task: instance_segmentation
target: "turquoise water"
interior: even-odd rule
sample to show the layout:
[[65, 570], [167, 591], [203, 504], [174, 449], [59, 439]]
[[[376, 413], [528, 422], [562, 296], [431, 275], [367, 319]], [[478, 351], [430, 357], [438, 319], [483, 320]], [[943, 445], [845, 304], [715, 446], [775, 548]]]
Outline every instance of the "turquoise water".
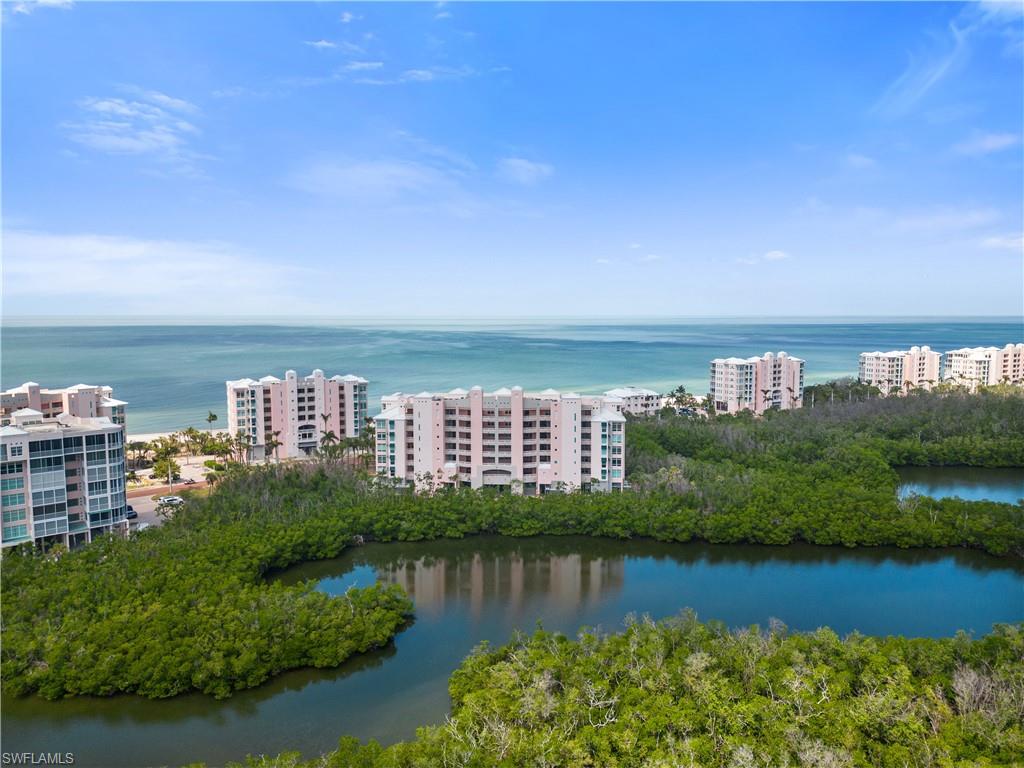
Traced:
[[311, 321], [282, 325], [247, 322], [211, 324], [122, 324], [96, 318], [76, 327], [6, 320], [1, 331], [0, 384], [4, 389], [31, 380], [46, 386], [66, 386], [80, 382], [112, 385], [118, 397], [128, 401], [129, 432], [142, 433], [205, 425], [202, 418], [212, 409], [225, 424], [224, 380], [282, 373], [290, 367], [302, 374], [321, 367], [328, 375], [354, 373], [370, 379], [371, 413], [380, 395], [396, 391], [446, 390], [478, 384], [488, 389], [519, 384], [528, 389], [556, 388], [594, 394], [616, 386], [635, 385], [666, 391], [681, 383], [700, 394], [706, 391], [709, 360], [719, 356], [744, 356], [782, 350], [805, 359], [808, 384], [856, 373], [859, 352], [927, 344], [941, 351], [966, 346], [997, 345], [1024, 340], [1021, 318], [956, 319], [804, 320], [753, 319], [484, 321], [380, 322]]

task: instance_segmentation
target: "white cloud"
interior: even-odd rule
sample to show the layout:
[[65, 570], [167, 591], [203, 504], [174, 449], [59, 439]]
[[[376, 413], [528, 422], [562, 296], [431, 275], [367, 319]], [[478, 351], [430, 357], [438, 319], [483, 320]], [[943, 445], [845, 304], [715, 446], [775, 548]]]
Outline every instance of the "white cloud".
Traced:
[[[267, 262], [229, 243], [145, 239], [87, 233], [57, 234], [25, 230], [9, 230], [2, 235], [5, 255], [3, 291], [9, 311], [38, 314], [45, 311], [90, 312], [100, 305], [115, 313], [162, 314], [230, 314], [263, 313], [299, 299], [312, 271], [290, 267], [286, 256], [277, 263]], [[60, 280], [51, 279], [54, 273], [62, 275]], [[47, 270], [39, 270], [39, 264], [47, 264]]]
[[348, 24], [353, 22], [362, 18], [362, 16], [359, 16], [349, 11], [343, 11], [339, 19], [341, 23]]
[[597, 258], [595, 261], [596, 264], [605, 265], [611, 264], [612, 262], [610, 259], [606, 258]]
[[71, 9], [74, 5], [73, 0], [22, 0], [17, 2], [11, 7], [12, 13], [26, 15], [30, 14], [37, 8], [58, 8], [66, 10]]
[[908, 64], [900, 76], [888, 86], [879, 99], [870, 109], [871, 113], [884, 118], [898, 118], [908, 114], [933, 90], [945, 80], [966, 66], [970, 59], [978, 38], [1003, 38], [1006, 42], [1006, 53], [1018, 55], [1024, 50], [1024, 38], [1021, 34], [1021, 10], [1024, 6], [1019, 0], [998, 1], [989, 0], [981, 2], [970, 2], [962, 4], [960, 12], [948, 23], [946, 29], [931, 35], [931, 47], [927, 50], [919, 50], [911, 54]]
[[635, 250], [639, 249], [643, 246], [639, 243], [631, 243], [626, 246], [630, 249]]
[[434, 80], [436, 75], [432, 70], [426, 69], [411, 69], [404, 71], [402, 77], [408, 81], [418, 81], [422, 82]]
[[78, 103], [80, 112], [78, 119], [63, 123], [62, 127], [68, 139], [82, 146], [104, 153], [126, 155], [148, 155], [180, 171], [193, 174], [199, 173], [195, 162], [203, 157], [189, 147], [189, 142], [201, 132], [196, 125], [188, 120], [201, 111], [197, 106], [187, 101], [156, 91], [142, 89], [132, 86], [122, 86], [121, 90], [136, 96], [131, 99], [118, 97], [86, 98]]
[[648, 254], [639, 258], [638, 261], [642, 263], [648, 263], [662, 260], [662, 256], [657, 254]]
[[845, 156], [844, 161], [847, 166], [854, 169], [866, 169], [875, 167], [878, 164], [874, 158], [859, 153], [851, 152]]
[[498, 177], [508, 182], [529, 186], [537, 183], [553, 174], [554, 170], [550, 165], [521, 158], [510, 157], [501, 159], [498, 164], [497, 173]]
[[753, 265], [768, 262], [777, 262], [789, 259], [791, 254], [781, 250], [773, 250], [758, 254], [751, 254], [747, 256], [737, 258], [735, 262], [746, 265]]
[[1011, 133], [978, 133], [973, 136], [955, 145], [952, 149], [959, 154], [974, 156], [984, 155], [1000, 151], [1014, 146], [1020, 142], [1020, 135]]
[[442, 20], [447, 19], [452, 17], [451, 13], [447, 11], [440, 11], [434, 15], [435, 20]]
[[383, 160], [325, 160], [313, 163], [292, 176], [290, 180], [292, 185], [309, 193], [327, 197], [340, 197], [363, 201], [391, 201], [410, 196], [422, 197], [454, 189], [454, 183], [447, 172], [422, 162], [404, 159], [387, 159]]
[[323, 39], [313, 41], [304, 41], [304, 45], [312, 47], [320, 50], [333, 49], [337, 47], [337, 43]]
[[347, 71], [367, 71], [378, 70], [384, 66], [383, 62], [377, 61], [351, 61], [343, 67]]
[[981, 243], [982, 247], [990, 249], [1011, 250], [1019, 252], [1024, 252], [1024, 235], [1003, 235], [999, 236], [991, 236], [984, 239]]
[[895, 229], [909, 231], [946, 231], [969, 230], [995, 221], [999, 216], [997, 211], [989, 209], [953, 208], [947, 207], [935, 209], [930, 211], [906, 214], [896, 217], [893, 223]]

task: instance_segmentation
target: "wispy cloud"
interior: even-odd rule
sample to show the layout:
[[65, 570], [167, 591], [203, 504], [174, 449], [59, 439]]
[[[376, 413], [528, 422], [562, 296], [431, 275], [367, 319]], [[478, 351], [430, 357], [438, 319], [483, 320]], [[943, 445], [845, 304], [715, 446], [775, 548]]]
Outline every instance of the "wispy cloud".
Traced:
[[362, 18], [362, 16], [359, 16], [349, 11], [345, 11], [340, 15], [339, 20], [344, 24], [349, 24]]
[[984, 238], [981, 242], [982, 247], [989, 249], [1012, 250], [1020, 253], [1024, 253], [1024, 235], [1019, 234], [1015, 235], [1000, 235]]
[[753, 254], [743, 257], [736, 258], [737, 263], [748, 265], [755, 265], [761, 263], [768, 263], [779, 262], [791, 258], [790, 254], [781, 250], [772, 250], [759, 254]]
[[973, 156], [986, 155], [1016, 146], [1020, 141], [1020, 135], [1012, 133], [977, 133], [971, 137], [953, 146], [954, 152], [964, 155]]
[[944, 231], [942, 232], [969, 230], [994, 222], [999, 218], [998, 212], [992, 209], [982, 208], [960, 208], [945, 207], [926, 211], [899, 215], [892, 221], [895, 229], [906, 231]]
[[74, 6], [73, 0], [22, 0], [19, 2], [15, 2], [11, 7], [11, 12], [15, 14], [28, 15], [38, 8], [57, 8], [67, 10]]
[[190, 141], [201, 132], [192, 120], [200, 111], [197, 106], [185, 100], [173, 97], [158, 91], [140, 89], [133, 86], [122, 86], [121, 90], [133, 98], [111, 97], [89, 97], [78, 102], [79, 114], [77, 119], [63, 123], [62, 127], [68, 139], [89, 149], [110, 154], [150, 156], [179, 171], [194, 174], [198, 173], [197, 162], [202, 156], [190, 148]]
[[551, 165], [516, 157], [510, 157], [499, 160], [497, 170], [498, 178], [508, 182], [528, 186], [534, 185], [553, 174], [554, 170]]
[[[184, 313], [209, 313], [214, 306], [222, 313], [261, 313], [289, 298], [299, 299], [313, 270], [289, 267], [286, 257], [270, 262], [229, 243], [146, 239], [90, 233], [58, 234], [27, 230], [4, 231], [4, 294], [10, 308], [25, 304], [25, 312], [50, 298], [69, 311], [85, 311], [100, 304], [119, 308], [121, 312], [143, 314], [173, 311]], [[51, 279], [54, 273], [62, 275], [60, 280]], [[47, 270], [39, 270], [39, 264], [47, 264]], [[232, 285], [232, 291], [224, 291], [224, 285]]]
[[324, 39], [313, 41], [303, 41], [303, 44], [307, 46], [322, 50], [333, 49], [337, 48], [337, 43]]
[[346, 64], [343, 69], [347, 71], [371, 71], [381, 69], [384, 65], [384, 63], [379, 61], [351, 61]]
[[1021, 9], [1024, 5], [1017, 0], [988, 2], [972, 2], [964, 4], [958, 14], [949, 22], [944, 30], [931, 32], [929, 44], [911, 53], [906, 68], [886, 89], [869, 111], [878, 117], [897, 118], [909, 114], [937, 86], [963, 68], [971, 57], [975, 39], [982, 36], [996, 36], [1005, 38], [1007, 53], [1020, 53], [1022, 46]]
[[877, 161], [871, 157], [860, 153], [850, 152], [843, 159], [844, 164], [849, 168], [861, 170], [877, 167]]

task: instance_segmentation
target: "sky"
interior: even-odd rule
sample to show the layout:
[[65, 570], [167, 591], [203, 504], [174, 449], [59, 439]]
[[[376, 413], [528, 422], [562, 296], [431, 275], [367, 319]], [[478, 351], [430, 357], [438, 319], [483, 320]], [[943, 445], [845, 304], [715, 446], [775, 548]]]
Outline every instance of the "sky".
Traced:
[[1021, 3], [327, 3], [3, 2], [2, 33], [3, 314], [402, 317], [1024, 315], [1024, 16]]

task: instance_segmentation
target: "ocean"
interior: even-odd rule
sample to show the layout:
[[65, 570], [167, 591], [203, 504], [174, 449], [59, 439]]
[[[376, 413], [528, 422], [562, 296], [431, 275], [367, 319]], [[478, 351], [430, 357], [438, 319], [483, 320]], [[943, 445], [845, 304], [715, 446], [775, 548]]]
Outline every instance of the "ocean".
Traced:
[[80, 321], [5, 319], [0, 332], [0, 385], [4, 390], [30, 380], [52, 388], [80, 383], [112, 385], [118, 398], [128, 401], [128, 432], [136, 434], [206, 426], [205, 415], [212, 410], [220, 416], [216, 426], [226, 427], [225, 380], [277, 374], [292, 368], [302, 376], [319, 367], [329, 375], [352, 373], [368, 378], [372, 416], [382, 394], [443, 390], [480, 385], [489, 390], [503, 386], [597, 393], [617, 386], [638, 385], [665, 392], [681, 384], [701, 395], [706, 392], [709, 361], [718, 356], [747, 356], [782, 350], [806, 360], [806, 383], [822, 382], [841, 376], [856, 376], [859, 352], [927, 345], [941, 351], [967, 346], [998, 346], [1024, 340], [1024, 320], [1014, 317], [993, 318], [799, 319], [703, 319], [455, 320], [405, 321], [307, 320], [282, 324], [247, 319], [236, 321], [131, 321], [97, 318]]

